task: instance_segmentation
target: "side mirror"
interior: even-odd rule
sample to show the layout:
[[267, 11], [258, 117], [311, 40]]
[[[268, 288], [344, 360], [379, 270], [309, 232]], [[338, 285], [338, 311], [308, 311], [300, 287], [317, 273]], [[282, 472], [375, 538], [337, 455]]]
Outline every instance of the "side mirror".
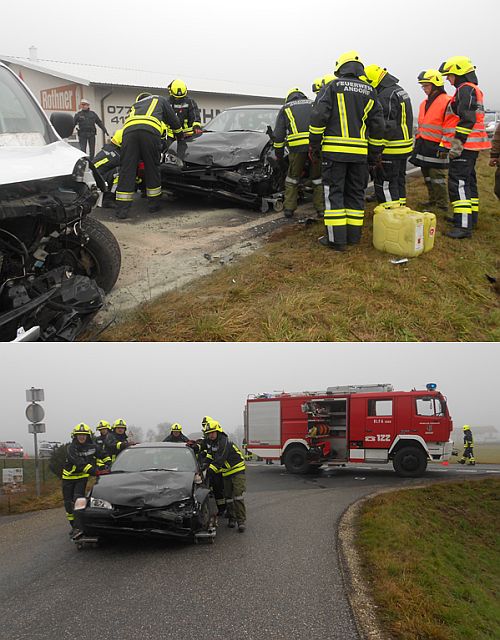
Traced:
[[74, 120], [72, 115], [68, 113], [63, 113], [57, 112], [50, 115], [50, 121], [53, 126], [58, 134], [62, 138], [67, 138], [71, 136], [73, 132], [74, 126]]

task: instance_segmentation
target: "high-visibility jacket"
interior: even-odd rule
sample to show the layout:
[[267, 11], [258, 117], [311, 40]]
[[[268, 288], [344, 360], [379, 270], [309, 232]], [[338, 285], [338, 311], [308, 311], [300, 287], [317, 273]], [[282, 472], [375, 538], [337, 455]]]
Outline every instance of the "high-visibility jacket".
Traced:
[[189, 441], [189, 438], [182, 433], [181, 434], [180, 432], [178, 436], [173, 435], [172, 431], [170, 434], [166, 436], [163, 440], [163, 442], [173, 442], [184, 443]]
[[319, 95], [312, 109], [309, 131], [310, 135], [310, 144], [315, 148], [321, 147], [323, 158], [342, 162], [366, 163], [368, 154], [375, 155], [383, 150], [383, 141], [384, 125], [381, 107], [374, 88], [354, 76], [342, 76], [330, 82]]
[[420, 104], [417, 130], [413, 154], [410, 161], [417, 166], [436, 168], [448, 166], [448, 157], [439, 158], [443, 140], [454, 136], [454, 116], [447, 113], [447, 107], [452, 97], [444, 92], [433, 93]]
[[88, 442], [81, 444], [74, 438], [67, 448], [66, 459], [63, 467], [62, 476], [62, 480], [76, 480], [84, 478], [88, 478], [90, 474], [94, 474], [96, 469], [96, 462], [97, 448], [94, 442]]
[[279, 112], [276, 121], [274, 129], [274, 140], [273, 144], [274, 148], [282, 148], [287, 144], [291, 152], [307, 152], [309, 144], [309, 133], [310, 117], [313, 103], [301, 92], [295, 92], [289, 96], [289, 99]]
[[471, 430], [466, 430], [464, 433], [464, 446], [467, 448], [473, 447], [474, 441], [473, 443], [473, 438]]
[[413, 146], [413, 115], [411, 101], [407, 92], [397, 84], [398, 79], [388, 73], [382, 80], [377, 88], [377, 94], [382, 108], [385, 125], [384, 137], [384, 155], [406, 155], [412, 152]]
[[235, 444], [229, 439], [225, 433], [219, 433], [217, 439], [212, 441], [207, 438], [198, 444], [197, 452], [205, 451], [205, 460], [208, 465], [210, 470], [214, 473], [221, 474], [225, 477], [245, 471], [245, 463], [243, 454]]
[[118, 454], [122, 451], [129, 446], [126, 433], [120, 435], [112, 431], [106, 435], [105, 442], [105, 446], [107, 451], [111, 457], [111, 461], [114, 462]]
[[100, 151], [95, 155], [92, 161], [95, 167], [101, 174], [107, 173], [110, 169], [118, 167], [120, 164], [120, 147], [111, 142], [104, 145]]
[[146, 97], [134, 103], [131, 108], [130, 112], [124, 123], [123, 130], [124, 135], [132, 129], [136, 130], [139, 129], [149, 131], [161, 136], [164, 131], [166, 126], [172, 128], [174, 135], [182, 132], [181, 124], [168, 100], [161, 96], [156, 95]]
[[94, 440], [96, 447], [96, 463], [98, 469], [103, 469], [112, 463], [112, 458], [110, 454], [107, 450], [105, 443], [105, 436], [97, 435]]
[[[469, 150], [478, 151], [492, 148], [484, 124], [484, 97], [482, 92], [475, 83], [466, 81], [459, 85], [449, 104], [448, 109], [448, 113], [455, 122], [455, 127], [454, 136], [462, 141], [465, 149]], [[451, 139], [443, 140], [442, 146], [450, 149], [451, 143]]]
[[[201, 127], [200, 116], [200, 111], [196, 102], [193, 98], [186, 96], [180, 99], [170, 95], [170, 103], [180, 123], [184, 135], [189, 136], [193, 134], [193, 127]], [[167, 136], [172, 138], [175, 136], [171, 126], [167, 126]]]

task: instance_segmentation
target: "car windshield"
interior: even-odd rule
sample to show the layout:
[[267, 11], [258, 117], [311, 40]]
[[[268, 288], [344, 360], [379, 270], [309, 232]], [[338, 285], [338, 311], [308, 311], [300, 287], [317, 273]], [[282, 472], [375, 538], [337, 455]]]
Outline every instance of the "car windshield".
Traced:
[[43, 146], [52, 142], [56, 139], [51, 131], [48, 123], [42, 115], [39, 108], [24, 87], [7, 68], [0, 67], [0, 147], [11, 146]]
[[122, 452], [113, 464], [111, 470], [113, 472], [135, 472], [149, 470], [189, 471], [196, 472], [196, 464], [194, 456], [190, 448], [184, 447], [142, 447], [134, 448], [132, 447]]
[[268, 125], [274, 126], [279, 109], [265, 109], [250, 108], [248, 109], [230, 109], [219, 114], [204, 127], [207, 131], [221, 132], [240, 131], [257, 131], [265, 133]]

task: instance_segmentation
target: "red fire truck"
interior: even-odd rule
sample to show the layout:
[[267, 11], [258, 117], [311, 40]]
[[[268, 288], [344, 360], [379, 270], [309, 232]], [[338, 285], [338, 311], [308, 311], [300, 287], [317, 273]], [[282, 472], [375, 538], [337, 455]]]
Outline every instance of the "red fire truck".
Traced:
[[424, 474], [429, 460], [440, 462], [448, 460], [452, 452], [453, 443], [450, 438], [453, 426], [445, 398], [432, 382], [423, 390], [395, 391], [390, 384], [330, 387], [324, 392], [280, 393], [264, 394], [248, 397], [244, 415], [245, 435], [248, 451], [264, 459], [279, 460], [290, 473], [302, 474], [314, 471], [324, 464], [345, 466], [349, 463], [392, 463], [397, 474], [404, 477], [417, 477]]

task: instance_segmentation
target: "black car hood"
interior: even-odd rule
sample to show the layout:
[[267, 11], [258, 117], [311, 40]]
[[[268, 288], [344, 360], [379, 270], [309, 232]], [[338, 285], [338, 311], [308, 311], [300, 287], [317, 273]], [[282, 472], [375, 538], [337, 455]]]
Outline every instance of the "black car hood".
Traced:
[[175, 502], [191, 498], [193, 488], [194, 472], [160, 471], [119, 473], [100, 476], [99, 481], [92, 490], [92, 497], [105, 500], [114, 505], [133, 507], [165, 507]]
[[186, 163], [205, 166], [232, 167], [247, 162], [259, 160], [264, 149], [270, 142], [269, 136], [265, 133], [253, 131], [236, 131], [234, 132], [206, 132], [187, 141], [174, 142], [169, 148], [169, 152], [174, 153]]

